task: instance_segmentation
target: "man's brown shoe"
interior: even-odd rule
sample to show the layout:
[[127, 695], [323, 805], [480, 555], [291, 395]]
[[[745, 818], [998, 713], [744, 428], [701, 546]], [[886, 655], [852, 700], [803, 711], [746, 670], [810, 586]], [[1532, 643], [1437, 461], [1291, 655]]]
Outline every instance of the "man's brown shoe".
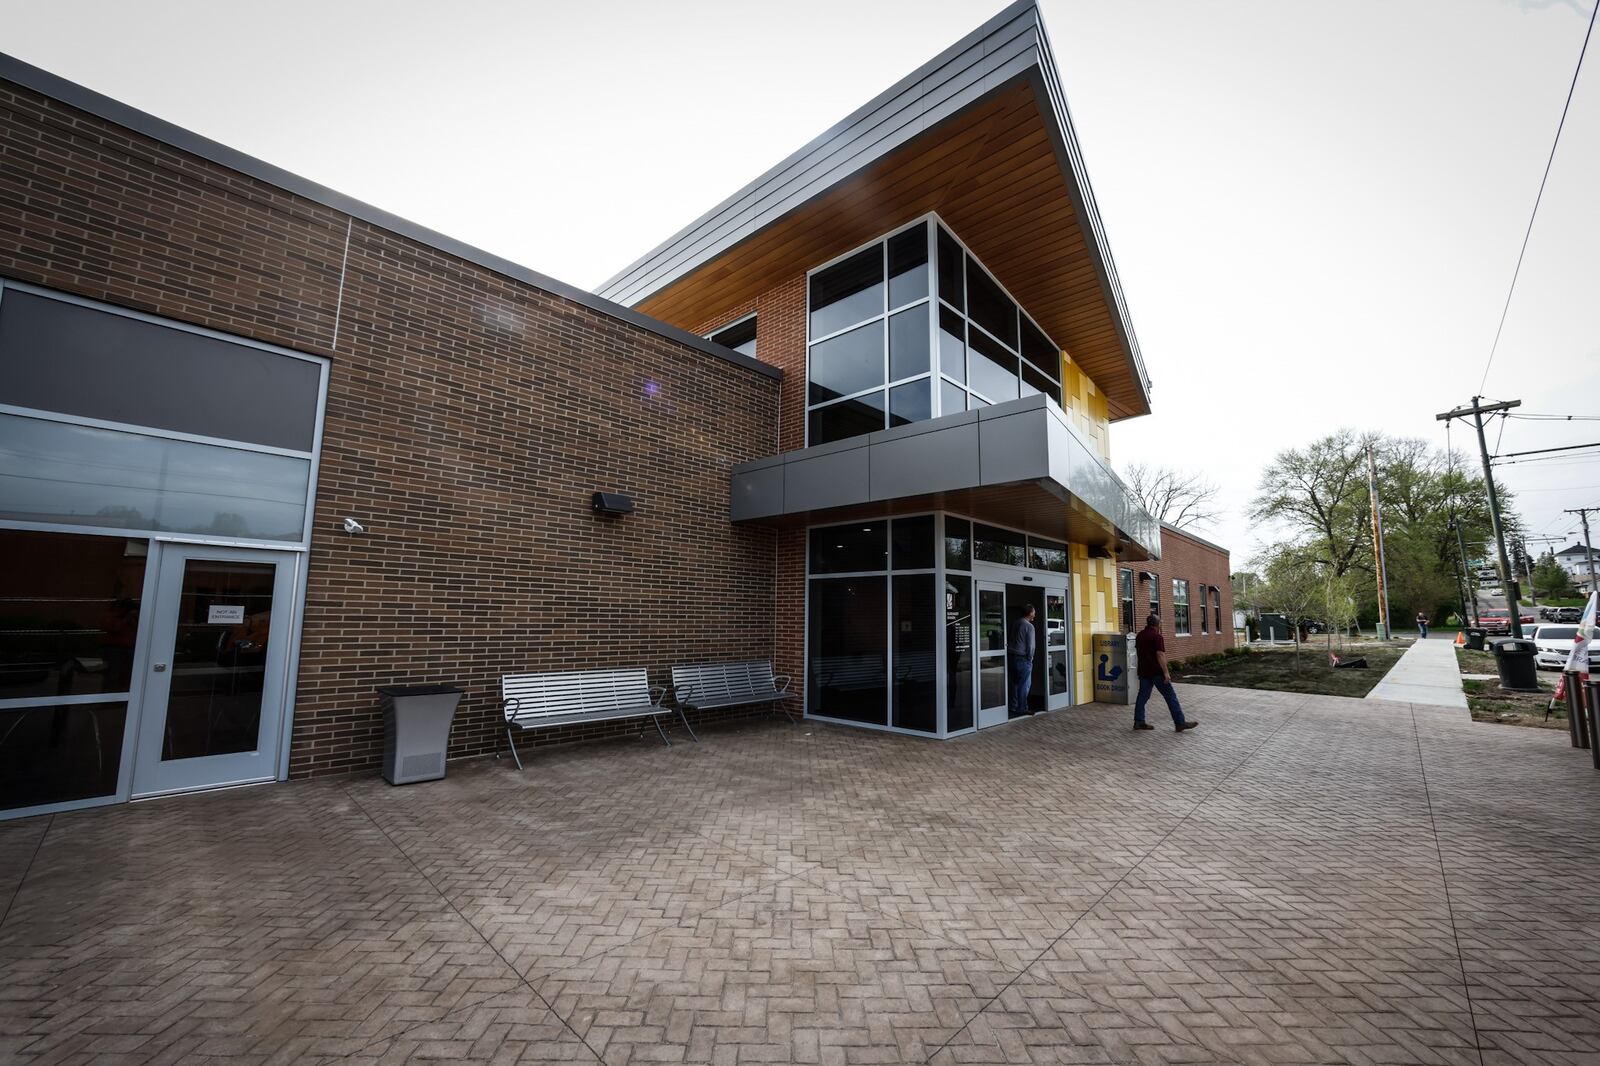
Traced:
[[1187, 720], [1182, 724], [1175, 727], [1175, 731], [1180, 733], [1184, 731], [1198, 727], [1199, 723], [1197, 720]]
[[1133, 726], [1134, 731], [1149, 730], [1153, 730], [1155, 727], [1147, 723], [1138, 723]]

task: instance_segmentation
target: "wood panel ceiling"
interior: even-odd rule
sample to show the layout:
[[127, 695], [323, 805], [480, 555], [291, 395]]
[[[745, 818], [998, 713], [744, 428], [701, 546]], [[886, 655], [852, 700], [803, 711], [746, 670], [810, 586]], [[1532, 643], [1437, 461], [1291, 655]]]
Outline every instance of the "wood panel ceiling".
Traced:
[[1112, 420], [1149, 413], [1147, 399], [1123, 345], [1115, 309], [1109, 304], [1030, 81], [1020, 78], [906, 144], [902, 148], [792, 212], [637, 305], [637, 310], [687, 329], [711, 320], [787, 279], [925, 213], [935, 210], [1106, 394]]

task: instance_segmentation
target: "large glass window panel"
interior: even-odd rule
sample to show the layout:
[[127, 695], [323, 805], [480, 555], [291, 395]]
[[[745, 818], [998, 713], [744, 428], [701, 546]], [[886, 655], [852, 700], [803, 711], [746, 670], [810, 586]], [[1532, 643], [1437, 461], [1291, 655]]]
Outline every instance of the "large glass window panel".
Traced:
[[1033, 569], [1062, 573], [1068, 572], [1068, 551], [1065, 544], [1029, 537], [1028, 542], [1028, 566]]
[[880, 391], [812, 410], [808, 415], [809, 445], [814, 446], [885, 429], [884, 393]]
[[887, 628], [887, 577], [872, 577], [811, 579], [808, 651], [808, 707], [811, 714], [865, 723], [886, 724], [888, 699]]
[[972, 585], [970, 577], [948, 575], [945, 580], [945, 623], [947, 730], [952, 732], [970, 728], [973, 724], [973, 705], [972, 686], [973, 652]]
[[1020, 318], [1021, 355], [1053, 378], [1060, 378], [1060, 357], [1059, 352], [1043, 333], [1025, 315]]
[[1025, 534], [980, 524], [974, 526], [975, 557], [978, 561], [1023, 567], [1026, 561], [1026, 539]]
[[740, 353], [754, 357], [757, 351], [757, 317], [751, 316], [710, 335], [708, 339]]
[[[1022, 395], [1028, 396], [1042, 393], [1046, 395], [1051, 395], [1055, 384], [1041, 372], [1024, 361], [1021, 365]], [[1059, 402], [1059, 394], [1051, 396]]]
[[932, 569], [935, 563], [934, 517], [929, 515], [894, 519], [892, 525], [892, 552], [893, 568], [897, 570]]
[[812, 574], [845, 573], [887, 570], [889, 565], [888, 546], [888, 522], [881, 519], [814, 528], [809, 533], [810, 570]]
[[1018, 358], [1005, 351], [997, 342], [976, 329], [970, 329], [969, 334], [969, 351], [970, 387], [993, 403], [1019, 398]]
[[1052, 650], [1047, 653], [1048, 685], [1049, 694], [1053, 696], [1067, 693], [1069, 685], [1069, 680], [1067, 672], [1067, 655], [1065, 650]]
[[[1006, 647], [1006, 631], [1003, 593], [998, 590], [980, 590], [977, 624], [978, 648], [980, 652], [1004, 651]], [[994, 705], [985, 701], [984, 706]]]
[[948, 570], [971, 571], [971, 523], [964, 519], [945, 517], [945, 565]]
[[1050, 647], [1064, 647], [1066, 643], [1066, 619], [1065, 596], [1062, 592], [1051, 591], [1046, 593], [1045, 628], [1045, 644]]
[[880, 314], [884, 311], [884, 250], [881, 242], [812, 275], [810, 281], [810, 338], [821, 337]]
[[964, 254], [958, 243], [941, 226], [937, 232], [938, 284], [938, 296], [957, 310], [964, 310], [965, 304], [963, 275], [964, 271]]
[[964, 319], [947, 308], [940, 308], [939, 352], [941, 373], [957, 382], [966, 382], [966, 352]]
[[7, 288], [0, 306], [0, 403], [302, 451], [313, 450], [321, 379], [319, 363], [120, 314]]
[[10, 415], [0, 413], [0, 516], [23, 521], [191, 533], [225, 537], [299, 542], [303, 536], [310, 471], [310, 460]]
[[931, 419], [931, 379], [924, 379], [896, 386], [889, 390], [889, 423], [891, 427]]
[[809, 403], [816, 404], [860, 392], [885, 383], [883, 325], [879, 320], [811, 346], [809, 373]]
[[[936, 678], [936, 627], [939, 621], [935, 602], [935, 576], [931, 574], [893, 576], [893, 655], [892, 724], [898, 727], [929, 733], [937, 731]], [[931, 547], [931, 527], [927, 539]]]
[[926, 225], [919, 225], [903, 232], [890, 240], [888, 246], [890, 285], [889, 302], [891, 308], [899, 307], [928, 295], [929, 278]]
[[1121, 613], [1122, 627], [1125, 632], [1132, 632], [1136, 631], [1134, 615], [1134, 578], [1132, 569], [1125, 568], [1120, 570], [1119, 574]]
[[979, 664], [980, 678], [980, 704], [985, 707], [1007, 706], [1008, 693], [1006, 673], [1006, 656], [993, 656], [982, 659]]
[[928, 305], [924, 304], [894, 314], [889, 321], [889, 379], [893, 381], [925, 373], [929, 371], [929, 344]]
[[76, 703], [0, 710], [0, 811], [110, 796], [117, 790], [127, 706], [123, 701], [91, 704]]
[[1018, 314], [1016, 305], [978, 263], [969, 256], [967, 262], [968, 317], [1014, 350], [1018, 346]]
[[273, 564], [190, 559], [186, 564], [179, 602], [161, 758], [165, 761], [253, 751], [258, 747], [276, 569]]
[[940, 386], [941, 394], [941, 416], [965, 412], [967, 405], [967, 394], [964, 389], [947, 381], [941, 380]]
[[20, 531], [0, 531], [0, 700], [130, 691], [148, 544], [145, 540]]

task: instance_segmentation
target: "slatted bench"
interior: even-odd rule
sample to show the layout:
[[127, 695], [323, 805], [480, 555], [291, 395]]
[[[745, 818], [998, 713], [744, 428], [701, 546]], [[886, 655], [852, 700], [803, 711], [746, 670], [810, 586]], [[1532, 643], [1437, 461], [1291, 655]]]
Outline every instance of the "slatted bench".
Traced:
[[513, 739], [513, 727], [532, 729], [593, 722], [649, 717], [666, 745], [671, 743], [659, 720], [673, 711], [661, 703], [666, 690], [649, 685], [646, 671], [643, 667], [618, 670], [544, 673], [507, 675], [502, 678], [502, 704], [508, 744], [519, 771], [523, 767]]
[[685, 713], [688, 709], [705, 710], [776, 701], [788, 719], [795, 721], [784, 703], [796, 697], [789, 689], [789, 677], [775, 677], [770, 660], [749, 661], [677, 665], [672, 668], [673, 694], [680, 718], [686, 730], [696, 739]]

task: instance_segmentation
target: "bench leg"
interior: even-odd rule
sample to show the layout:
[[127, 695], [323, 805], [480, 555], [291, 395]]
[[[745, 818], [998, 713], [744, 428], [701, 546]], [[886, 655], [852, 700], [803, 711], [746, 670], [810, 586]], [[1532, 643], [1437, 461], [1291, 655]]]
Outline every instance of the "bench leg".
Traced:
[[683, 707], [679, 706], [677, 709], [677, 714], [683, 726], [694, 742], [698, 743], [698, 738], [689, 723]]
[[671, 742], [661, 724], [660, 715], [652, 715], [651, 720], [657, 729], [660, 736], [666, 746], [671, 746]]
[[[521, 772], [524, 768], [514, 743], [514, 739], [511, 728], [508, 724], [505, 731], [507, 742], [518, 770]], [[498, 758], [498, 751], [495, 756]]]
[[788, 720], [790, 724], [795, 724], [796, 720], [790, 710], [790, 704], [788, 700], [778, 701], [778, 706]]

